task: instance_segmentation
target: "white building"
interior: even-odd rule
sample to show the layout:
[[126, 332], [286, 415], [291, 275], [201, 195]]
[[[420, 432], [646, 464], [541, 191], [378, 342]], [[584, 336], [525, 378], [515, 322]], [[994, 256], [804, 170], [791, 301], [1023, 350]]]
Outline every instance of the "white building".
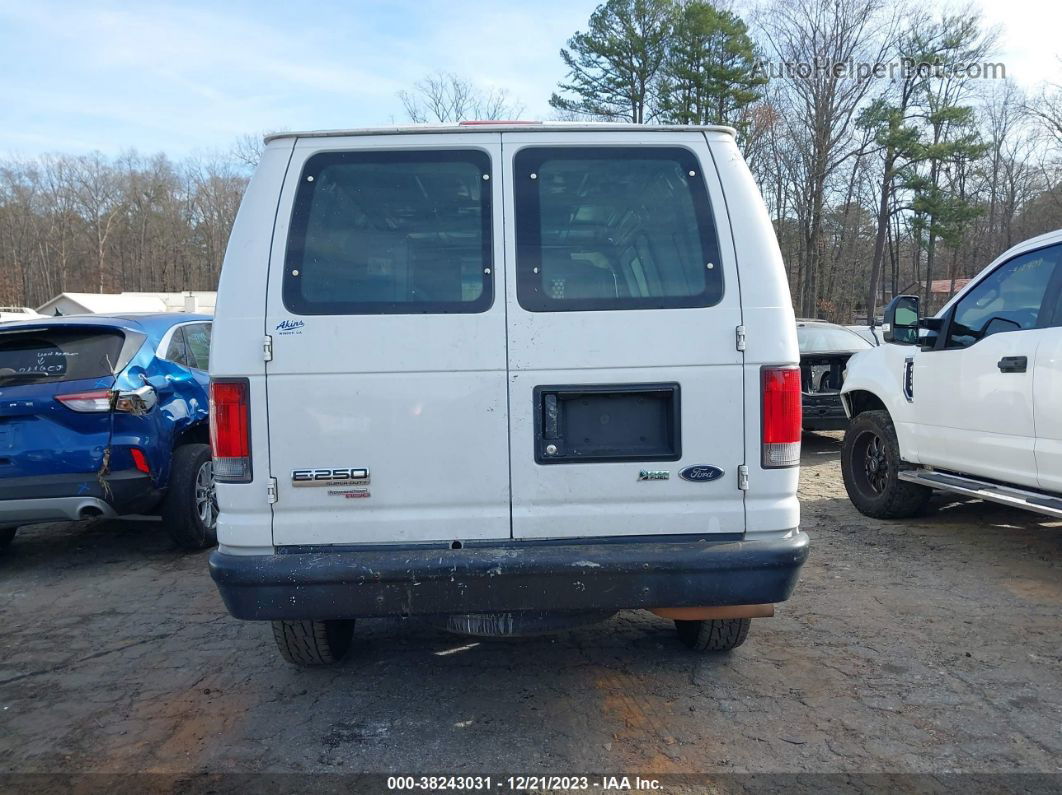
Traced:
[[211, 291], [186, 291], [178, 292], [69, 293], [61, 293], [37, 308], [37, 312], [46, 316], [61, 316], [79, 314], [115, 314], [149, 312], [194, 312], [211, 314], [214, 310], [216, 293]]

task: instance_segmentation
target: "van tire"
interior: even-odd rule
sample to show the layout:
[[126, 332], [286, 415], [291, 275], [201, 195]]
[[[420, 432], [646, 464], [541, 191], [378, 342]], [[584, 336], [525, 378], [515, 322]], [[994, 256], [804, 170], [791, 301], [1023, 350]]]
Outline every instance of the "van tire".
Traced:
[[861, 513], [871, 518], [884, 519], [909, 518], [923, 513], [933, 492], [931, 488], [899, 480], [898, 473], [909, 466], [902, 461], [894, 424], [888, 412], [883, 410], [861, 412], [851, 422], [845, 433], [841, 453], [841, 467], [844, 484], [850, 500]]
[[213, 546], [217, 543], [216, 525], [217, 521], [216, 499], [211, 488], [212, 510], [207, 511], [208, 520], [204, 520], [201, 508], [202, 488], [201, 479], [206, 468], [212, 480], [212, 459], [209, 444], [191, 443], [177, 447], [173, 452], [169, 482], [162, 508], [162, 517], [167, 530], [176, 544], [183, 549], [193, 551]]
[[18, 527], [9, 527], [7, 528], [0, 528], [0, 553], [5, 552], [10, 546], [16, 534]]
[[675, 620], [675, 625], [680, 641], [689, 648], [697, 652], [714, 651], [729, 651], [745, 643], [752, 620], [748, 618], [733, 619], [683, 620]]
[[340, 662], [346, 655], [352, 643], [355, 620], [317, 620], [289, 621], [279, 620], [272, 622], [273, 635], [279, 651], [284, 660], [293, 665], [307, 667], [331, 665]]

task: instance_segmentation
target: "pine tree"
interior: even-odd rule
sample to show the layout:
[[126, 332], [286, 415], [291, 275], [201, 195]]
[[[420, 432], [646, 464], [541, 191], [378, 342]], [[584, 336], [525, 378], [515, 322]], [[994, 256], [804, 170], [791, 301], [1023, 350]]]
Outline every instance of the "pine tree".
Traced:
[[976, 63], [984, 57], [993, 45], [993, 35], [982, 33], [979, 16], [945, 16], [935, 28], [941, 45], [926, 65], [931, 76], [919, 84], [922, 95], [923, 116], [928, 136], [917, 144], [913, 160], [922, 167], [908, 169], [904, 185], [912, 192], [913, 230], [917, 243], [926, 253], [924, 300], [929, 307], [938, 241], [954, 248], [969, 224], [981, 211], [968, 197], [965, 187], [965, 163], [980, 157], [988, 150], [976, 128], [976, 117], [972, 107], [961, 103], [968, 93], [969, 77], [952, 68], [957, 65]]
[[670, 33], [672, 16], [672, 0], [609, 0], [592, 13], [587, 32], [578, 32], [568, 41], [568, 49], [561, 49], [561, 56], [569, 70], [566, 82], [558, 87], [568, 95], [553, 93], [549, 105], [563, 112], [599, 118], [643, 123], [652, 120], [657, 115], [660, 74], [666, 55], [666, 42]]
[[730, 11], [718, 9], [704, 0], [693, 0], [677, 8], [662, 75], [661, 121], [679, 124], [729, 124], [736, 127], [743, 126], [742, 111], [761, 96], [759, 88], [768, 82], [766, 77], [757, 72], [757, 53], [744, 22]]

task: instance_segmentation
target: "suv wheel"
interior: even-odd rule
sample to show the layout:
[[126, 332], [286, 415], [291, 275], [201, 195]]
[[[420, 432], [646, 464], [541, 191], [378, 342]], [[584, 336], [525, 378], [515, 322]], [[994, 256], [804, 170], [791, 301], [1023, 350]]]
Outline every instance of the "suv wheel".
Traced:
[[352, 642], [355, 620], [305, 620], [303, 621], [273, 621], [272, 625], [274, 638], [281, 655], [288, 663], [299, 666], [321, 666], [334, 664], [340, 662], [348, 652]]
[[675, 620], [676, 629], [681, 642], [690, 649], [701, 652], [708, 651], [727, 651], [739, 647], [746, 639], [752, 620], [748, 618], [734, 619], [682, 620]]
[[842, 474], [847, 493], [855, 507], [866, 516], [883, 519], [912, 517], [924, 511], [932, 492], [931, 488], [899, 480], [898, 473], [907, 466], [901, 459], [894, 425], [888, 412], [881, 410], [862, 412], [852, 420], [845, 433], [841, 455]]
[[216, 530], [218, 511], [210, 447], [205, 444], [188, 444], [179, 447], [174, 451], [168, 488], [162, 510], [163, 519], [169, 533], [179, 547], [189, 550], [197, 550], [212, 546], [217, 542]]
[[11, 544], [16, 534], [18, 527], [8, 527], [6, 528], [0, 528], [0, 552], [4, 552]]

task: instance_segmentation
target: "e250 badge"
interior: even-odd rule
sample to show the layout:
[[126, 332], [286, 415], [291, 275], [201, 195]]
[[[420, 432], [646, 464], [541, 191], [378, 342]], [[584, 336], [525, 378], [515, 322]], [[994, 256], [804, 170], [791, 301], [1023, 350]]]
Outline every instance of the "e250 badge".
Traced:
[[292, 485], [297, 487], [320, 486], [361, 486], [368, 485], [370, 481], [368, 468], [347, 468], [296, 469], [292, 471], [291, 476]]

